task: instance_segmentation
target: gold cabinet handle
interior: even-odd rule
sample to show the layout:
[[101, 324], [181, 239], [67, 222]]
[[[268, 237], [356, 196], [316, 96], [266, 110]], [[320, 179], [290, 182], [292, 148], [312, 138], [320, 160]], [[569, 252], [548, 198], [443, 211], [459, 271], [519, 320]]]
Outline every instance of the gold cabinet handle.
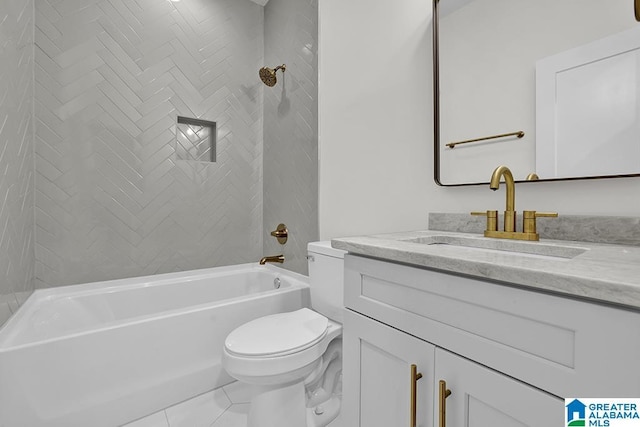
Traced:
[[446, 427], [446, 398], [451, 395], [452, 391], [446, 388], [446, 381], [440, 379], [439, 384], [439, 427]]
[[417, 409], [417, 381], [423, 377], [422, 373], [417, 372], [417, 365], [413, 364], [411, 366], [411, 404], [410, 423], [410, 427], [416, 427]]

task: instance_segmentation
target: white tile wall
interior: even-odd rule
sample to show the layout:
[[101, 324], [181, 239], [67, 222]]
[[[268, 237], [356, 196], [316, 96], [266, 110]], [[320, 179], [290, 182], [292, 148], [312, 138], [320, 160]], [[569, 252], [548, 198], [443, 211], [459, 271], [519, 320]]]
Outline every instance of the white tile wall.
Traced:
[[265, 57], [267, 66], [274, 67], [283, 63], [288, 66], [284, 75], [278, 72], [278, 84], [272, 88], [265, 87], [264, 128], [264, 231], [274, 230], [278, 223], [283, 222], [289, 227], [290, 239], [283, 249], [273, 237], [265, 236], [264, 254], [275, 254], [284, 249], [286, 260], [283, 267], [307, 275], [306, 243], [318, 240], [318, 154], [317, 75], [318, 7], [317, 0], [270, 0], [265, 9]]
[[[36, 163], [37, 285], [43, 287], [254, 261], [262, 257], [262, 85], [256, 76], [263, 63], [263, 8], [252, 2], [233, 0], [134, 1], [112, 0], [63, 1], [37, 0], [36, 5], [35, 53]], [[200, 118], [218, 122], [218, 161], [212, 164], [175, 160], [175, 121], [177, 115]]]
[[33, 0], [1, 0], [0, 5], [0, 327], [33, 290], [34, 260], [34, 172], [33, 139]]
[[[273, 0], [265, 9], [251, 2], [231, 0], [186, 0], [178, 3], [150, 1], [94, 0], [83, 2], [37, 1], [9, 0], [0, 3], [0, 141], [3, 148], [0, 154], [0, 271], [4, 274], [0, 286], [0, 325], [32, 291], [34, 275], [40, 287], [253, 261], [267, 253], [281, 251], [274, 239], [263, 240], [279, 221], [288, 222], [291, 232], [285, 267], [306, 274], [306, 242], [317, 239], [317, 0]], [[175, 118], [178, 114], [214, 120], [218, 125], [218, 162], [212, 165], [175, 160]], [[259, 67], [288, 62], [287, 74], [274, 89], [263, 87], [256, 75]], [[269, 148], [265, 163], [263, 190], [263, 131]], [[263, 123], [263, 97], [266, 88], [267, 96]], [[263, 193], [268, 201], [263, 210]], [[35, 26], [35, 65], [33, 31]]]

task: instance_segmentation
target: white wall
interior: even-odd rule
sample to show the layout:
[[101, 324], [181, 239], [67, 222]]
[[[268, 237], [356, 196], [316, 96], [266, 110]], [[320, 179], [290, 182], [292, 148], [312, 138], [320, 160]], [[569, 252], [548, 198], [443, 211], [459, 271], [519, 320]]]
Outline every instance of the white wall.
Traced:
[[[432, 93], [431, 6], [428, 1], [405, 0], [401, 2], [390, 0], [320, 0], [319, 82], [320, 174], [319, 202], [321, 239], [343, 236], [426, 228], [428, 212], [465, 212], [473, 210], [504, 209], [504, 190], [493, 192], [484, 186], [452, 188], [438, 187], [433, 180]], [[640, 216], [640, 178], [611, 179], [519, 184], [516, 193], [516, 208], [577, 214]]]
[[426, 189], [432, 182], [429, 154], [432, 149], [429, 142], [430, 98], [427, 94], [431, 85], [429, 51], [425, 47], [429, 41], [431, 6], [426, 0], [348, 0], [320, 0], [319, 9], [319, 157], [319, 209], [320, 235], [322, 239], [336, 236], [425, 228], [429, 201], [425, 199]]

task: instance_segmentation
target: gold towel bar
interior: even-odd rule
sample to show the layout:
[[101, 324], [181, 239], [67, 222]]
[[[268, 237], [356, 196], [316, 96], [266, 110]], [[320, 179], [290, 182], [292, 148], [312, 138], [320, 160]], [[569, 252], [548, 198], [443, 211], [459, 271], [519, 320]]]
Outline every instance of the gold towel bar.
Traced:
[[517, 131], [517, 132], [495, 135], [486, 137], [455, 142], [449, 143], [445, 145], [448, 147], [453, 148], [457, 145], [465, 144], [475, 142], [493, 139], [501, 138], [511, 136], [516, 136], [519, 138], [525, 137], [525, 133], [522, 131]]

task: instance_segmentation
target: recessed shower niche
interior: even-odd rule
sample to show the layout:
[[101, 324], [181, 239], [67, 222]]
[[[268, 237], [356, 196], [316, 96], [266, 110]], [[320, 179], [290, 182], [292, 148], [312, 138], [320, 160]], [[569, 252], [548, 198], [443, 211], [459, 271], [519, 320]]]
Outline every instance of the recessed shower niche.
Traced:
[[211, 121], [186, 117], [178, 116], [176, 127], [176, 159], [203, 162], [216, 162], [216, 123]]

